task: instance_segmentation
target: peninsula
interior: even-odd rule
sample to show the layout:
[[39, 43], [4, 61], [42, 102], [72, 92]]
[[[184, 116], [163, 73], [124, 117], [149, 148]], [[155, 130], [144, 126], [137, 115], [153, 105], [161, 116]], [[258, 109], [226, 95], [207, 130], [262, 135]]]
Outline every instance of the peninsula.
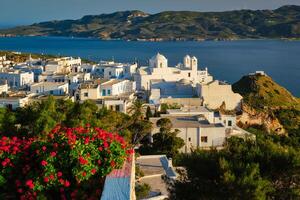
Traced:
[[79, 37], [91, 37], [106, 40], [136, 40], [140, 41], [187, 40], [193, 40], [197, 41], [208, 40], [223, 40], [246, 39], [250, 38], [254, 39], [267, 38], [300, 39], [300, 6], [291, 6], [284, 6], [274, 10], [241, 10], [221, 12], [203, 12], [181, 11], [167, 11], [155, 14], [149, 14], [138, 10], [118, 12], [107, 14], [85, 16], [77, 20], [71, 20], [53, 21], [37, 23], [27, 26], [21, 26], [13, 28], [0, 30], [0, 36], [56, 36]]

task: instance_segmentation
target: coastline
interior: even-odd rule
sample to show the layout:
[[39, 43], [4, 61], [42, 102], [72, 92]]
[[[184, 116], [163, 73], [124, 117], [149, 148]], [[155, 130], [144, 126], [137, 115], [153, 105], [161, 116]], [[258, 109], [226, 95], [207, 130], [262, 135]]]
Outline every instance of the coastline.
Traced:
[[131, 41], [138, 42], [197, 42], [216, 41], [214, 42], [223, 41], [251, 41], [270, 40], [291, 41], [300, 41], [300, 38], [291, 38], [273, 37], [275, 38], [267, 37], [259, 37], [255, 38], [251, 37], [245, 38], [207, 38], [199, 39], [193, 38], [189, 39], [185, 38], [171, 38], [167, 39], [159, 38], [151, 38], [147, 39], [139, 38], [132, 39], [120, 38], [106, 38], [94, 37], [90, 36], [88, 37], [70, 36], [66, 36], [46, 35], [18, 35], [8, 34], [6, 35], [0, 35], [0, 38], [16, 38], [21, 37], [19, 38], [25, 37], [23, 38], [30, 37], [35, 37], [56, 38], [61, 38], [82, 39], [91, 39], [103, 41], [120, 41], [133, 42]]

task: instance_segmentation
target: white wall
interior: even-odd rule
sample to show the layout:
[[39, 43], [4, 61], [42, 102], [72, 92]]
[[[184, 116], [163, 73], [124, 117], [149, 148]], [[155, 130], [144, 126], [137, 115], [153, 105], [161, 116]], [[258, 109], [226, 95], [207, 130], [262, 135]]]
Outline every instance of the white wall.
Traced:
[[68, 83], [62, 84], [51, 84], [48, 82], [44, 82], [46, 83], [39, 83], [31, 85], [30, 88], [31, 93], [44, 94], [48, 94], [59, 95], [68, 94]]
[[204, 103], [208, 108], [215, 109], [219, 108], [222, 104], [224, 102], [225, 102], [227, 111], [228, 110], [233, 110], [240, 107], [241, 99], [242, 101], [242, 96], [232, 91], [231, 85], [227, 85], [219, 84], [218, 80], [213, 82], [213, 83], [205, 85], [205, 84], [199, 86], [199, 90], [200, 96], [204, 99]]

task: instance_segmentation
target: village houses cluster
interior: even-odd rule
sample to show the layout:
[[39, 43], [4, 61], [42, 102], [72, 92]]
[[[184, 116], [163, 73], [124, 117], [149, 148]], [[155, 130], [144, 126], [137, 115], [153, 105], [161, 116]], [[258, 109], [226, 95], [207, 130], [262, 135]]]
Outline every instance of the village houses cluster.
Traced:
[[[189, 153], [192, 148], [205, 148], [222, 146], [225, 140], [232, 135], [247, 137], [249, 133], [237, 127], [236, 122], [236, 116], [222, 113], [216, 110], [222, 106], [229, 110], [239, 110], [242, 102], [242, 97], [232, 91], [231, 85], [214, 79], [209, 73], [207, 68], [199, 69], [199, 62], [196, 57], [187, 55], [183, 58], [183, 62], [173, 67], [169, 67], [167, 58], [158, 53], [149, 60], [149, 66], [140, 66], [136, 63], [119, 63], [112, 61], [102, 61], [97, 64], [83, 63], [80, 58], [64, 57], [49, 59], [32, 59], [30, 55], [25, 63], [17, 63], [7, 60], [5, 56], [0, 57], [0, 106], [9, 108], [13, 110], [44, 99], [51, 95], [58, 99], [68, 99], [81, 102], [88, 100], [94, 101], [98, 106], [128, 114], [128, 109], [137, 98], [145, 100], [153, 112], [161, 109], [161, 105], [170, 105], [174, 109], [167, 109], [165, 114], [161, 114], [160, 118], [169, 118], [173, 124], [173, 128], [181, 131], [178, 136], [185, 140], [185, 145], [180, 151]], [[152, 134], [159, 132], [156, 123], [158, 116], [150, 119], [154, 126]]]

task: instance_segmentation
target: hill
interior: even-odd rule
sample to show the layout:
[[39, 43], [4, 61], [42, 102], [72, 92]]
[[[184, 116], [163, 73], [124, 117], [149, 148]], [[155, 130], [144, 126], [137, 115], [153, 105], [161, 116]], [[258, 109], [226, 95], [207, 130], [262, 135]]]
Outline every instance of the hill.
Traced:
[[279, 85], [270, 77], [266, 75], [260, 75], [250, 75], [242, 77], [241, 79], [232, 86], [234, 91], [240, 94], [244, 97], [244, 102], [256, 109], [262, 109], [266, 108], [275, 109], [283, 109], [300, 108], [300, 101], [295, 97], [288, 91], [283, 87]]
[[300, 131], [300, 99], [295, 97], [283, 87], [279, 85], [270, 77], [266, 75], [257, 75], [250, 75], [242, 77], [238, 82], [234, 83], [232, 87], [234, 92], [236, 92], [242, 95], [244, 99], [243, 114], [240, 118], [240, 122], [250, 125], [256, 124], [257, 125], [263, 125], [269, 132], [286, 133], [292, 133]]
[[0, 30], [0, 35], [5, 36], [5, 35], [56, 36], [93, 37], [103, 39], [145, 40], [195, 40], [214, 39], [225, 40], [230, 39], [253, 38], [300, 38], [300, 6], [284, 6], [275, 10], [246, 10], [219, 12], [201, 12], [179, 11], [170, 11], [154, 14], [150, 14], [139, 11], [132, 11], [116, 12], [111, 14], [89, 15], [77, 20], [70, 20], [54, 21], [38, 23], [27, 26], [22, 26], [4, 30]]

